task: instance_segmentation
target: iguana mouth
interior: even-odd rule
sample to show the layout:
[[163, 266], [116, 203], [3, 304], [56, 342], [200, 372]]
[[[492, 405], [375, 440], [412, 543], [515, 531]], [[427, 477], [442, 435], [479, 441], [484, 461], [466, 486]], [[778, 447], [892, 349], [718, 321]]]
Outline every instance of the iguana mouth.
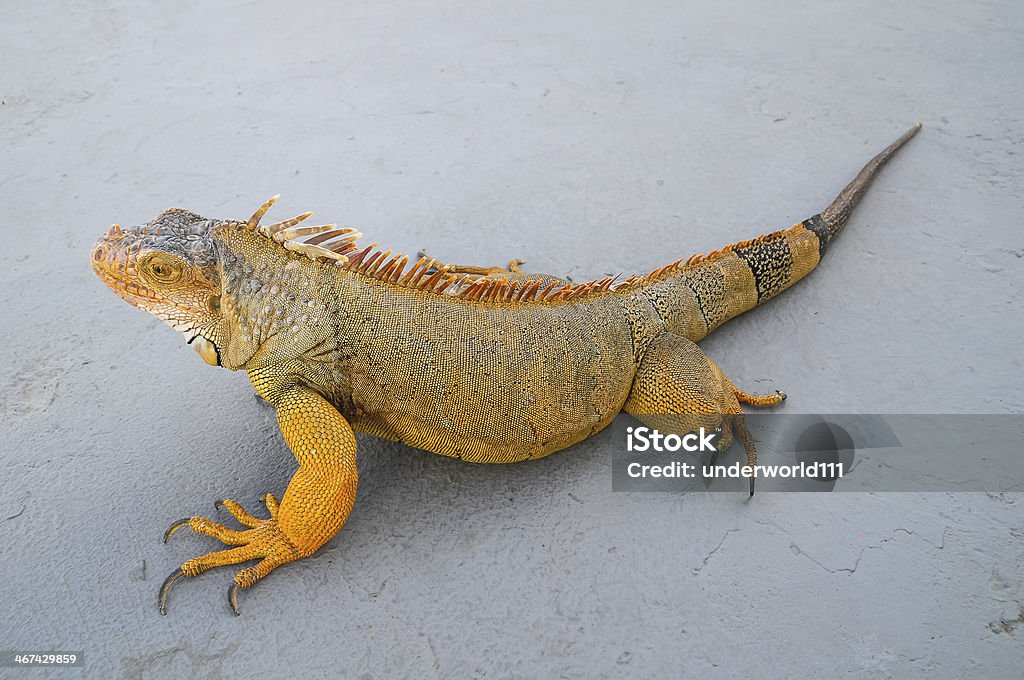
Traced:
[[125, 277], [116, 275], [115, 270], [102, 270], [94, 264], [93, 269], [116, 294], [134, 306], [142, 308], [147, 312], [139, 302], [140, 298], [156, 303], [165, 301], [152, 290]]

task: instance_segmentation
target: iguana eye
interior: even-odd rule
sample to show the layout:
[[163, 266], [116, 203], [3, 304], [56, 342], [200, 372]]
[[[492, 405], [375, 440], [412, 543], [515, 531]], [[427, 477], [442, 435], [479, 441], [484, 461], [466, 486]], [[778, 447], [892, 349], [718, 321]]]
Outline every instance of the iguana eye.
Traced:
[[158, 284], [172, 284], [177, 282], [185, 275], [185, 270], [180, 261], [172, 255], [158, 252], [144, 255], [139, 258], [138, 267], [141, 274], [152, 282]]

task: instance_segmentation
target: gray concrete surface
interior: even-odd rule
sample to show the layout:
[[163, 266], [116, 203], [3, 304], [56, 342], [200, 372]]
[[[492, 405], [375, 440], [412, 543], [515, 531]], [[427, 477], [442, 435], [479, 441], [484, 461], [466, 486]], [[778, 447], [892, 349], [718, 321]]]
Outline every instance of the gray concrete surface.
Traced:
[[[530, 269], [584, 278], [636, 271], [795, 222], [822, 208], [869, 156], [917, 119], [926, 129], [886, 171], [821, 270], [786, 296], [730, 324], [703, 344], [707, 352], [742, 387], [787, 390], [793, 413], [1015, 413], [1024, 411], [1021, 358], [1023, 5], [997, 2], [818, 3], [612, 2], [509, 3], [411, 2], [310, 3], [294, 7], [262, 1], [233, 3], [9, 2], [0, 31], [0, 130], [4, 244], [0, 256], [4, 341], [0, 437], [0, 647], [85, 650], [88, 668], [35, 674], [54, 677], [572, 677], [1018, 677], [1024, 660], [1024, 501], [1019, 493], [763, 494], [748, 502], [736, 495], [611, 493], [607, 435], [535, 464], [478, 468], [372, 439], [361, 439], [362, 487], [350, 523], [316, 557], [282, 569], [243, 597], [241, 618], [230, 617], [224, 596], [232, 571], [218, 570], [179, 587], [166, 618], [156, 614], [155, 589], [180, 561], [215, 547], [211, 539], [182, 535], [160, 544], [167, 523], [228, 496], [253, 504], [261, 492], [283, 490], [293, 466], [269, 411], [255, 402], [244, 376], [207, 368], [170, 329], [118, 301], [88, 271], [88, 248], [111, 222], [137, 223], [174, 204], [214, 216], [245, 216], [268, 195], [281, 192], [280, 216], [311, 208], [326, 220], [358, 225], [375, 240], [409, 253], [423, 246], [447, 261], [502, 262], [521, 255]], [[27, 677], [28, 671], [0, 669], [1, 677]]]

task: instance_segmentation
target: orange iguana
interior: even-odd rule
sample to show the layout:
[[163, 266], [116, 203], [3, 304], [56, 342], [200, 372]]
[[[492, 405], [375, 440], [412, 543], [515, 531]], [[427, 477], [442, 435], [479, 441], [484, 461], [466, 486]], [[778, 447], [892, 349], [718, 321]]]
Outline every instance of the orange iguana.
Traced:
[[874, 158], [823, 212], [789, 228], [664, 266], [644, 276], [573, 283], [556, 277], [522, 274], [515, 260], [508, 269], [445, 265], [424, 257], [409, 267], [407, 257], [356, 244], [360, 232], [334, 225], [300, 226], [309, 213], [272, 225], [260, 225], [275, 196], [244, 221], [209, 219], [181, 209], [168, 209], [146, 224], [125, 231], [115, 224], [92, 249], [92, 268], [121, 298], [178, 329], [208, 364], [247, 372], [258, 394], [275, 407], [282, 435], [300, 465], [281, 499], [265, 495], [270, 519], [256, 518], [232, 500], [217, 501], [247, 529], [240, 532], [200, 516], [173, 523], [164, 540], [183, 525], [235, 547], [188, 560], [164, 582], [157, 601], [164, 614], [168, 590], [177, 580], [217, 566], [260, 560], [236, 573], [228, 598], [237, 615], [237, 589], [251, 586], [279, 566], [313, 554], [341, 528], [353, 507], [357, 486], [355, 430], [471, 462], [506, 463], [542, 457], [594, 435], [623, 410], [662, 430], [692, 430], [699, 423], [721, 428], [720, 451], [732, 444], [733, 430], [745, 446], [749, 466], [756, 462], [755, 446], [743, 422], [740, 404], [777, 405], [786, 395], [752, 395], [737, 388], [694, 344], [718, 326], [781, 292], [813, 270], [882, 165], [920, 129], [919, 123]]

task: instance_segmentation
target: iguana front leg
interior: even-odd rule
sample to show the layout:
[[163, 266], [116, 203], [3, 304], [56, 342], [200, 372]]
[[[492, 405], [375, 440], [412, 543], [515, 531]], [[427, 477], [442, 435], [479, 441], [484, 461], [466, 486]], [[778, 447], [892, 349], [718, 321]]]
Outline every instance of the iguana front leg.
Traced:
[[279, 566], [311, 555], [336, 534], [348, 517], [354, 503], [357, 488], [356, 441], [350, 425], [334, 407], [312, 389], [294, 384], [279, 384], [279, 376], [270, 372], [249, 372], [258, 393], [276, 408], [278, 423], [287, 444], [299, 463], [299, 469], [292, 478], [280, 503], [269, 493], [265, 497], [271, 518], [261, 520], [247, 513], [239, 504], [229, 500], [219, 501], [248, 530], [236, 531], [203, 517], [194, 517], [175, 523], [167, 532], [165, 539], [183, 526], [218, 539], [234, 548], [210, 553], [186, 562], [165, 581], [158, 598], [160, 613], [165, 614], [167, 593], [172, 585], [181, 578], [195, 576], [210, 568], [259, 559], [258, 563], [238, 572], [229, 591], [229, 603], [237, 616], [237, 589], [250, 587]]

